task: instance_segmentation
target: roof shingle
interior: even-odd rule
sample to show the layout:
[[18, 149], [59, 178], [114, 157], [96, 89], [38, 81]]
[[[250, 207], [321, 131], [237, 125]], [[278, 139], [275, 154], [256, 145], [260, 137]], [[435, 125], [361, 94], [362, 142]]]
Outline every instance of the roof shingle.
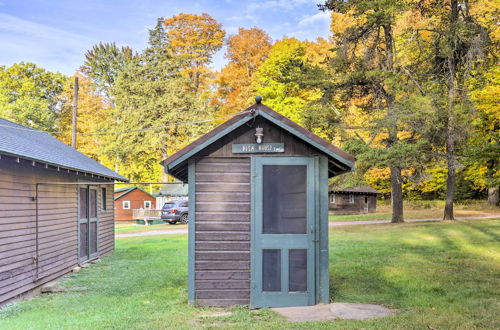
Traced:
[[81, 153], [46, 133], [20, 125], [4, 119], [0, 117], [0, 153], [45, 163], [68, 169], [86, 172], [122, 181], [128, 181], [126, 178]]

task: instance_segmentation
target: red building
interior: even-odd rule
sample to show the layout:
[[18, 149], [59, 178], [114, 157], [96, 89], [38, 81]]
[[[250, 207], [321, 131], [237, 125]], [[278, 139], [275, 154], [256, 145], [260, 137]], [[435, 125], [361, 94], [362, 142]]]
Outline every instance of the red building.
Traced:
[[138, 187], [134, 186], [135, 187], [127, 187], [114, 190], [115, 221], [136, 221], [133, 218], [133, 210], [142, 209], [156, 209], [156, 199], [148, 193]]

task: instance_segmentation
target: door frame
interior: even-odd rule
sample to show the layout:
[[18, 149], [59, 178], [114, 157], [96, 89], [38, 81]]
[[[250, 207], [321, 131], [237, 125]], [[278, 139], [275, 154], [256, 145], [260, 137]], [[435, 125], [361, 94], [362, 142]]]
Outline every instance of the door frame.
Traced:
[[[98, 186], [94, 185], [78, 185], [77, 188], [77, 259], [79, 264], [87, 262], [94, 259], [98, 258], [99, 254], [99, 202], [100, 198]], [[87, 222], [87, 256], [83, 258], [80, 254], [80, 241], [81, 237], [80, 232], [80, 224]], [[86, 221], [80, 218], [80, 189], [82, 188], [86, 189], [87, 193], [87, 218], [85, 218]], [[97, 248], [95, 253], [91, 255], [90, 225], [91, 221], [96, 223], [96, 240]], [[90, 193], [91, 189], [96, 191], [96, 218], [90, 218]]]
[[[257, 216], [256, 209], [263, 207], [257, 205], [259, 199], [262, 195], [262, 188], [261, 183], [256, 180], [258, 166], [262, 166], [269, 162], [271, 165], [307, 165], [311, 180], [307, 185], [309, 191], [309, 185], [312, 185], [313, 196], [308, 196], [308, 208], [312, 207], [312, 229], [308, 221], [307, 232], [312, 235], [312, 251], [308, 254], [308, 258], [312, 253], [312, 270], [308, 269], [308, 286], [312, 291], [309, 297], [306, 305], [312, 305], [318, 302], [329, 301], [328, 294], [328, 265], [324, 273], [325, 265], [325, 251], [326, 253], [326, 263], [328, 263], [328, 232], [326, 232], [326, 249], [324, 248], [325, 234], [324, 226], [320, 226], [320, 222], [325, 223], [321, 218], [325, 218], [325, 213], [320, 211], [320, 207], [328, 207], [328, 191], [327, 180], [328, 176], [327, 169], [326, 157], [321, 157], [315, 156], [311, 157], [297, 156], [280, 157], [264, 156], [251, 156], [251, 241], [250, 247], [251, 251], [250, 280], [250, 308], [289, 306], [278, 301], [270, 306], [263, 306], [257, 302], [256, 289], [262, 285], [261, 274], [257, 274], [257, 270], [262, 268], [257, 265], [257, 260], [261, 260], [257, 255], [256, 250], [261, 249], [260, 244], [257, 240], [257, 230], [256, 222]], [[320, 176], [324, 178], [326, 173], [326, 185], [320, 183]], [[326, 226], [328, 226], [328, 211], [326, 208]], [[283, 253], [281, 257], [283, 261], [289, 253]], [[309, 274], [310, 270], [314, 274]], [[256, 284], [259, 280], [260, 285]], [[321, 245], [319, 241], [323, 241]]]

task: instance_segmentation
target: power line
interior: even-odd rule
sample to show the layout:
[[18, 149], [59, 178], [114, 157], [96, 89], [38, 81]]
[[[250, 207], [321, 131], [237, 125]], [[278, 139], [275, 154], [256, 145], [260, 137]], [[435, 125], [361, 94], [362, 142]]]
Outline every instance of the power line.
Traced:
[[[243, 111], [223, 117], [203, 120], [188, 121], [180, 122], [176, 122], [165, 125], [153, 127], [143, 128], [130, 130], [109, 132], [95, 132], [89, 133], [81, 132], [77, 132], [77, 134], [86, 135], [108, 135], [133, 133], [137, 132], [164, 129], [172, 126], [185, 125], [199, 124], [228, 119], [229, 118], [245, 113], [247, 113], [250, 111]], [[2, 124], [0, 124], [0, 127], [4, 127], [12, 129], [22, 130], [36, 132], [42, 132], [52, 134], [62, 134], [66, 132], [58, 131], [49, 131], [37, 130], [32, 128], [24, 127], [18, 127]]]

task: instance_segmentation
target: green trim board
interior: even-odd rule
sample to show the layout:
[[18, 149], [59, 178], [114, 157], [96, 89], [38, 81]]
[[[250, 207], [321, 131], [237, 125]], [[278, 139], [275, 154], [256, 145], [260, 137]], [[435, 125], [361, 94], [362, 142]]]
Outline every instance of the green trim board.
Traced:
[[257, 109], [256, 115], [259, 115], [263, 117], [292, 134], [315, 147], [323, 152], [329, 156], [335, 159], [348, 166], [352, 170], [354, 170], [354, 163], [349, 161], [314, 141], [308, 137], [286, 124], [280, 121], [263, 111]]
[[318, 160], [318, 171], [317, 175], [318, 179], [318, 186], [319, 196], [317, 197], [319, 204], [317, 230], [318, 228], [317, 236], [318, 240], [316, 253], [319, 259], [316, 269], [317, 273], [316, 298], [316, 302], [321, 303], [330, 303], [329, 288], [329, 228], [328, 207], [329, 203], [328, 196], [328, 159], [321, 155]]
[[261, 116], [298, 138], [318, 149], [322, 152], [346, 166], [351, 170], [354, 170], [354, 163], [348, 160], [310, 138], [289, 125], [283, 122], [260, 109], [254, 109], [254, 113], [246, 116], [225, 128], [213, 136], [204, 141], [178, 158], [167, 164], [163, 163], [165, 173], [171, 173], [168, 171], [179, 165], [216, 141], [253, 119], [257, 116]]
[[196, 295], [195, 294], [195, 237], [196, 207], [196, 198], [195, 189], [196, 183], [195, 179], [196, 167], [196, 159], [190, 158], [188, 162], [188, 177], [189, 209], [188, 218], [189, 216], [188, 225], [188, 301], [190, 304], [194, 304]]
[[254, 116], [249, 114], [220, 132], [212, 137], [208, 139], [185, 154], [169, 164], [164, 166], [164, 171], [169, 174], [168, 170], [173, 168], [195, 155], [197, 153], [224, 136], [254, 118]]
[[[252, 308], [269, 307], [302, 306], [316, 304], [316, 270], [317, 264], [316, 260], [317, 250], [316, 228], [317, 196], [317, 157], [252, 157], [252, 204], [251, 212], [252, 216], [251, 235], [251, 304]], [[304, 234], [266, 234], [263, 230], [263, 195], [264, 183], [263, 168], [267, 165], [278, 165], [282, 166], [297, 165], [306, 166], [307, 222]], [[293, 250], [306, 250], [307, 262], [307, 289], [303, 292], [289, 292], [289, 253]], [[280, 269], [280, 289], [276, 291], [265, 291], [263, 281], [263, 256], [264, 250], [269, 250], [279, 251]]]

